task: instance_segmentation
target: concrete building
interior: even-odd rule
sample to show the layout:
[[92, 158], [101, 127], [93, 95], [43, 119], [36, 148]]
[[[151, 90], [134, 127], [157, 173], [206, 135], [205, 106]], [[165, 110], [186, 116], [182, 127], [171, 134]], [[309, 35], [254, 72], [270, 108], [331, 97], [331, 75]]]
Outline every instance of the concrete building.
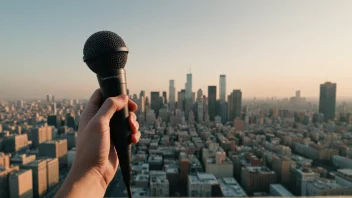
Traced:
[[288, 185], [290, 181], [290, 176], [291, 160], [282, 158], [279, 158], [274, 160], [272, 165], [272, 169], [276, 174], [277, 178], [277, 182], [284, 185]]
[[53, 130], [52, 126], [42, 126], [44, 127], [34, 128], [32, 129], [31, 134], [32, 146], [33, 148], [37, 148], [39, 145], [40, 144], [46, 141], [51, 140], [52, 140], [52, 136]]
[[215, 149], [211, 148], [207, 149], [208, 148], [203, 148], [202, 151], [202, 159], [204, 166], [206, 174], [207, 173], [215, 175], [217, 178], [222, 177], [227, 177], [233, 175], [233, 164], [231, 160], [227, 157], [225, 152], [222, 148], [217, 146]]
[[228, 108], [229, 112], [228, 117], [229, 115], [229, 120], [231, 120], [231, 121], [238, 118], [241, 119], [242, 107], [242, 94], [241, 90], [233, 90], [231, 94], [228, 98]]
[[20, 135], [13, 135], [5, 136], [0, 144], [1, 148], [1, 150], [5, 152], [6, 153], [10, 153], [19, 151], [22, 149], [26, 148], [28, 145], [28, 138], [27, 134], [22, 134]]
[[170, 80], [169, 83], [169, 107], [172, 111], [173, 110], [175, 109], [176, 91], [174, 83], [174, 80]]
[[61, 167], [65, 167], [67, 164], [67, 140], [65, 139], [63, 140], [59, 140], [47, 141], [39, 145], [39, 156], [44, 157], [54, 158], [58, 158], [59, 160], [59, 166]]
[[169, 195], [169, 182], [166, 176], [166, 172], [162, 171], [150, 171], [150, 183], [149, 181], [150, 189], [150, 194], [151, 196], [162, 197], [168, 197]]
[[302, 196], [347, 196], [352, 194], [352, 189], [351, 187], [339, 185], [336, 181], [327, 179], [314, 179], [316, 180], [308, 181], [306, 194]]
[[269, 192], [270, 184], [275, 184], [276, 182], [276, 176], [275, 172], [265, 167], [245, 167], [241, 172], [241, 182], [242, 186], [246, 191], [248, 195], [253, 195], [254, 192]]
[[76, 147], [77, 138], [77, 134], [79, 133], [75, 132], [68, 132], [66, 135], [67, 143], [68, 147], [68, 151], [69, 150], [73, 148]]
[[335, 176], [336, 183], [342, 186], [346, 186], [352, 188], [352, 169], [338, 169], [338, 170]]
[[220, 101], [225, 101], [226, 99], [226, 75], [220, 75], [219, 82], [219, 97]]
[[32, 198], [33, 196], [33, 184], [32, 171], [31, 169], [25, 170], [27, 169], [20, 169], [22, 170], [14, 171], [9, 174], [9, 184], [10, 194], [10, 198]]
[[333, 156], [333, 164], [338, 167], [340, 168], [347, 169], [352, 169], [352, 159], [344, 157], [338, 155], [334, 155], [336, 156]]
[[324, 116], [324, 120], [326, 121], [333, 120], [335, 119], [336, 99], [336, 83], [327, 82], [325, 83], [320, 85], [320, 89], [319, 108], [319, 113], [322, 113]]
[[208, 112], [210, 121], [214, 121], [214, 119], [216, 115], [216, 86], [208, 86]]
[[157, 117], [159, 114], [159, 110], [161, 106], [160, 95], [161, 94], [157, 91], [153, 91], [155, 92], [151, 92], [151, 109], [155, 111], [153, 112], [155, 112]]
[[33, 195], [34, 197], [38, 197], [43, 195], [46, 193], [47, 189], [47, 161], [43, 159], [39, 159], [29, 163], [23, 166], [23, 169], [30, 169], [32, 170], [33, 184]]
[[296, 195], [297, 196], [305, 196], [307, 191], [308, 186], [307, 185], [309, 181], [315, 180], [316, 176], [316, 174], [309, 169], [305, 168], [301, 169], [295, 168], [291, 168], [290, 171], [290, 191]]
[[270, 187], [270, 195], [273, 196], [290, 197], [295, 196], [283, 186], [280, 184], [271, 184]]
[[218, 181], [219, 182], [223, 198], [224, 197], [247, 197], [247, 195], [246, 193], [237, 181], [232, 177], [226, 177], [224, 178], [219, 178]]
[[59, 163], [58, 158], [51, 158], [47, 159], [46, 160], [47, 164], [46, 162], [47, 176], [47, 185], [48, 189], [54, 188], [53, 187], [57, 184], [58, 184], [59, 180]]
[[[198, 173], [195, 175], [189, 175], [188, 178], [188, 196], [191, 197], [208, 197], [217, 196], [215, 195], [216, 191], [220, 190], [220, 187], [218, 182], [216, 178], [213, 174], [202, 173]], [[220, 194], [221, 192], [216, 192], [218, 193]]]
[[10, 161], [12, 165], [16, 165], [20, 166], [20, 167], [33, 161], [36, 160], [36, 155], [28, 155], [24, 154], [18, 155], [18, 154], [11, 157]]
[[0, 197], [3, 198], [3, 197], [6, 198], [10, 196], [9, 187], [9, 177], [8, 177], [10, 173], [14, 171], [18, 171], [19, 169], [19, 167], [17, 166], [10, 166], [12, 167], [8, 167], [5, 169], [4, 167], [0, 167]]

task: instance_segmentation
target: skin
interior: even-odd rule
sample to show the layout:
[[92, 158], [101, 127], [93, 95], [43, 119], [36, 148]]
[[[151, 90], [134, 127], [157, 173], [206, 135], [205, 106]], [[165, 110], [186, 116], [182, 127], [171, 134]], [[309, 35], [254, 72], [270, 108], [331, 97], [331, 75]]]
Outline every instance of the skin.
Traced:
[[101, 90], [97, 89], [93, 94], [84, 110], [80, 119], [77, 140], [75, 160], [67, 177], [57, 193], [55, 197], [57, 198], [66, 197], [81, 197], [90, 198], [103, 197], [108, 185], [113, 178], [117, 170], [119, 162], [116, 151], [110, 140], [110, 133], [109, 122], [114, 113], [120, 110], [127, 105], [128, 105], [130, 113], [129, 120], [132, 135], [131, 136], [131, 140], [133, 144], [137, 143], [139, 141], [141, 134], [138, 130], [140, 126], [136, 120], [136, 116], [133, 112], [137, 110], [137, 105], [131, 100], [129, 100], [127, 95], [122, 95], [115, 97], [108, 98], [103, 102]]

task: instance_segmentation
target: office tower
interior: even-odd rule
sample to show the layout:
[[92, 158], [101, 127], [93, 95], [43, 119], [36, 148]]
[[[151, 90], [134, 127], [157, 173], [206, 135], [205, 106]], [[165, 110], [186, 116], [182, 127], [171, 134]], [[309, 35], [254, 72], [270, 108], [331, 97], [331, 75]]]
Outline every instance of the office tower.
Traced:
[[219, 86], [220, 88], [219, 93], [219, 97], [220, 101], [225, 101], [226, 99], [226, 75], [220, 75]]
[[32, 170], [33, 186], [33, 197], [40, 197], [44, 195], [46, 193], [47, 189], [47, 161], [43, 159], [39, 159], [29, 163], [23, 166], [23, 169], [30, 169]]
[[23, 134], [19, 135], [13, 135], [5, 136], [2, 141], [0, 145], [3, 148], [0, 148], [0, 150], [4, 151], [6, 153], [10, 153], [21, 150], [27, 148], [28, 144], [28, 138], [27, 134]]
[[154, 111], [156, 115], [157, 118], [159, 114], [158, 115], [160, 107], [160, 93], [158, 92], [151, 92], [151, 109], [154, 110]]
[[178, 95], [177, 108], [183, 111], [184, 109], [185, 94], [185, 90], [183, 88], [182, 90], [178, 92]]
[[164, 91], [163, 90], [162, 95], [164, 102], [164, 104], [167, 104], [168, 102], [167, 97], [167, 93], [168, 92]]
[[61, 123], [60, 116], [54, 115], [49, 115], [47, 119], [47, 123], [50, 127], [51, 126], [57, 127], [61, 125]]
[[301, 96], [301, 91], [299, 90], [297, 90], [295, 96], [298, 100]]
[[18, 171], [19, 169], [19, 167], [18, 166], [15, 166], [11, 167], [7, 167], [6, 169], [2, 168], [0, 170], [0, 197], [3, 198], [8, 198], [10, 196], [9, 187], [9, 174], [14, 171]]
[[221, 101], [220, 104], [220, 114], [219, 114], [223, 123], [226, 123], [228, 120], [228, 103], [225, 101]]
[[233, 91], [229, 97], [228, 96], [229, 101], [228, 105], [229, 113], [229, 120], [233, 121], [233, 120], [237, 118], [241, 118], [242, 106], [242, 94], [241, 90], [233, 90]]
[[143, 91], [140, 91], [140, 93], [139, 97], [142, 98], [140, 97], [145, 97], [145, 91], [141, 90]]
[[59, 163], [58, 158], [48, 158], [47, 160], [46, 158], [47, 180], [47, 188], [50, 189], [54, 187], [59, 181]]
[[276, 182], [276, 176], [275, 172], [265, 167], [253, 166], [250, 167], [242, 168], [241, 175], [241, 182], [242, 186], [247, 193], [249, 195], [253, 195], [254, 192], [266, 192], [268, 193], [270, 188], [270, 184], [275, 184]]
[[9, 174], [9, 184], [10, 198], [32, 198], [33, 196], [33, 183], [32, 170], [30, 169], [20, 169], [22, 170], [13, 171], [13, 172]]
[[52, 140], [52, 134], [53, 130], [52, 126], [42, 126], [44, 127], [34, 128], [32, 130], [32, 135], [31, 133], [32, 142], [32, 146], [35, 148], [37, 148], [39, 145], [40, 144], [48, 140]]
[[188, 75], [187, 73], [187, 77], [186, 90], [186, 99], [191, 99], [192, 97], [192, 75], [190, 72]]
[[324, 115], [324, 119], [325, 121], [334, 120], [335, 118], [336, 97], [336, 83], [327, 82], [325, 83], [320, 85], [320, 92], [319, 109], [319, 113], [321, 113]]
[[200, 88], [197, 92], [197, 97], [196, 101], [201, 101], [203, 96], [203, 92]]
[[175, 108], [175, 100], [176, 100], [175, 96], [176, 92], [175, 91], [174, 80], [170, 80], [169, 83], [169, 106], [171, 110], [174, 110]]
[[52, 96], [52, 102], [55, 102], [55, 98], [56, 97]]
[[68, 146], [68, 150], [72, 149], [72, 148], [76, 147], [77, 137], [78, 133], [76, 132], [68, 132], [66, 135], [67, 144]]
[[46, 101], [49, 102], [50, 102], [51, 96], [52, 95], [47, 95], [46, 97]]
[[60, 167], [65, 167], [67, 163], [67, 141], [65, 138], [64, 140], [60, 140], [48, 141], [44, 142], [39, 145], [39, 156], [42, 157], [58, 158]]
[[216, 86], [208, 86], [208, 112], [210, 121], [214, 121], [214, 119], [216, 115]]
[[202, 100], [198, 100], [196, 104], [197, 104], [197, 122], [201, 123], [203, 122], [203, 118], [204, 112], [203, 110], [204, 106]]

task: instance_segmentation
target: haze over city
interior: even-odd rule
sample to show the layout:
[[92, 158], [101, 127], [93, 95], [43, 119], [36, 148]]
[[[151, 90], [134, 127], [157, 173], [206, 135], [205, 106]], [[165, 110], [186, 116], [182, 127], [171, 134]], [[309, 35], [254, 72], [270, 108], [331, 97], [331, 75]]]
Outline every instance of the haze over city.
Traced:
[[95, 74], [89, 70], [82, 60], [82, 51], [85, 40], [94, 32], [102, 30], [110, 30], [119, 34], [125, 41], [130, 51], [126, 68], [127, 72], [128, 87], [132, 93], [168, 90], [168, 81], [174, 78], [176, 90], [184, 89], [185, 75], [192, 68], [194, 90], [201, 88], [207, 95], [207, 85], [219, 85], [219, 74], [227, 74], [227, 94], [234, 89], [241, 89], [245, 98], [276, 96], [280, 98], [292, 96], [296, 90], [301, 90], [303, 97], [319, 98], [319, 84], [328, 80], [337, 84], [337, 100], [352, 97], [350, 74], [352, 44], [351, 1], [315, 1], [180, 1], [175, 2], [155, 1], [138, 2], [104, 1], [104, 3], [94, 1], [86, 2], [23, 2], [19, 3], [15, 1], [1, 3], [0, 21], [2, 32], [0, 51], [0, 99], [44, 98], [45, 94], [53, 94], [58, 98], [88, 98], [98, 86]]

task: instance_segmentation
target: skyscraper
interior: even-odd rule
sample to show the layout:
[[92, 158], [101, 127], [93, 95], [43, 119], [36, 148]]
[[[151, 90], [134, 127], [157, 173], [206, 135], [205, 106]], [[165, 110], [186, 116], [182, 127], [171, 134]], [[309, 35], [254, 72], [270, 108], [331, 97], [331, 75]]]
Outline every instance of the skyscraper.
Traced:
[[225, 101], [226, 99], [226, 75], [220, 75], [219, 88], [220, 86], [219, 97], [220, 101]]
[[201, 89], [200, 88], [197, 92], [197, 97], [196, 101], [201, 101], [203, 96], [203, 93]]
[[295, 95], [298, 100], [301, 96], [301, 92], [302, 91], [298, 90], [296, 91], [296, 95]]
[[188, 74], [187, 75], [186, 90], [186, 99], [191, 99], [192, 97], [192, 74], [190, 73]]
[[242, 94], [241, 90], [233, 90], [233, 91], [229, 97], [228, 96], [229, 101], [228, 102], [229, 116], [229, 120], [233, 121], [233, 120], [237, 118], [241, 118], [242, 98]]
[[175, 102], [176, 98], [175, 95], [175, 91], [174, 80], [170, 80], [169, 83], [169, 106], [171, 110], [174, 110], [175, 108]]
[[50, 102], [51, 98], [51, 95], [47, 95], [46, 98], [47, 102]]
[[185, 90], [183, 88], [182, 90], [178, 92], [178, 95], [177, 108], [183, 111], [184, 109], [185, 94]]
[[330, 120], [334, 120], [335, 116], [336, 100], [336, 83], [327, 82], [325, 83], [320, 85], [320, 93], [319, 108], [319, 112], [323, 114], [324, 116], [324, 120], [326, 121]]
[[167, 104], [167, 92], [165, 91], [163, 91], [162, 94], [163, 99], [165, 104]]
[[156, 92], [151, 92], [151, 102], [150, 100], [151, 105], [151, 109], [154, 110], [154, 111], [157, 117], [159, 112], [160, 106], [160, 94], [157, 90]]
[[210, 121], [214, 121], [215, 116], [216, 112], [216, 86], [208, 86], [208, 112]]

